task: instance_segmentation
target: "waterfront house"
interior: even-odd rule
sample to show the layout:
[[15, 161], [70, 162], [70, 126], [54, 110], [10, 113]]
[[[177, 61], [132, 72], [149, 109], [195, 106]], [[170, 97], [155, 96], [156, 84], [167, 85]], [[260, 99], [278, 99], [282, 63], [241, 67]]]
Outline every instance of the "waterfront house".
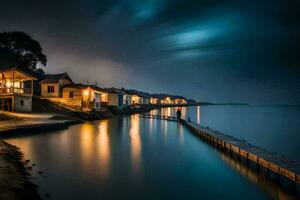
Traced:
[[153, 105], [159, 104], [159, 99], [155, 97], [150, 97], [149, 102], [151, 104], [155, 104]]
[[123, 99], [124, 101], [124, 105], [127, 106], [131, 105], [132, 97], [132, 95], [128, 94], [127, 93], [123, 91], [124, 93]]
[[173, 104], [173, 98], [169, 96], [166, 96], [166, 97], [160, 100], [160, 104], [166, 105], [170, 105]]
[[93, 85], [75, 84], [71, 84], [63, 86], [62, 91], [62, 98], [58, 98], [57, 101], [71, 107], [77, 108], [76, 107], [85, 111], [98, 110], [100, 110], [102, 104], [102, 106], [103, 106], [107, 105], [108, 101], [108, 94], [102, 89], [98, 87]]
[[62, 96], [62, 87], [66, 85], [73, 84], [73, 82], [72, 80], [67, 73], [63, 73], [59, 74], [47, 74], [44, 79], [40, 82], [41, 86], [41, 98], [61, 98]]
[[187, 100], [185, 98], [181, 97], [182, 98], [175, 98], [174, 100], [174, 104], [182, 105], [187, 104]]
[[130, 104], [132, 105], [136, 105], [149, 104], [150, 96], [148, 93], [142, 92], [135, 90], [124, 90], [126, 94], [131, 96], [131, 99]]
[[33, 83], [36, 78], [17, 67], [6, 67], [0, 66], [0, 110], [20, 112], [31, 112], [32, 110]]
[[131, 100], [131, 105], [141, 104], [142, 102], [142, 98], [135, 94], [133, 94]]
[[124, 94], [122, 90], [115, 88], [109, 88], [105, 89], [108, 94], [108, 106], [111, 106], [119, 108], [123, 106], [124, 102], [123, 98]]
[[185, 97], [181, 96], [172, 96], [173, 100], [172, 98], [173, 104], [178, 105], [183, 105], [187, 104], [187, 99]]
[[119, 108], [119, 109], [125, 106], [129, 106], [131, 102], [131, 95], [126, 93], [123, 89], [113, 88], [108, 88], [106, 90], [108, 94], [108, 106], [113, 106]]
[[149, 104], [150, 99], [150, 95], [145, 93], [140, 93], [139, 95], [142, 99], [142, 104], [145, 105]]

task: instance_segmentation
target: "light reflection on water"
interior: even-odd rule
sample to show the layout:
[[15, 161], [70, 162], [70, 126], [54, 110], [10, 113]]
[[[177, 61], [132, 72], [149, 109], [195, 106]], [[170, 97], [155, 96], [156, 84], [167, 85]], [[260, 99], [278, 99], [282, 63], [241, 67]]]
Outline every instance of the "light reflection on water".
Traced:
[[[141, 118], [137, 115], [132, 115], [76, 125], [64, 130], [7, 139], [7, 141], [20, 147], [25, 155], [25, 159], [29, 159], [38, 165], [33, 170], [34, 180], [40, 187], [41, 194], [48, 193], [52, 195], [51, 199], [166, 199], [267, 199], [271, 198], [290, 199], [290, 195], [270, 181], [264, 179], [256, 172], [247, 168], [228, 156], [217, 151], [191, 134], [186, 128], [175, 122]], [[176, 108], [162, 109], [161, 113], [176, 114]], [[41, 176], [35, 175], [38, 170], [42, 170], [46, 173]], [[187, 108], [182, 109], [183, 116], [187, 116]]]
[[141, 161], [141, 147], [142, 149], [141, 143], [139, 122], [139, 117], [136, 115], [132, 115], [131, 118], [131, 125], [129, 133], [130, 137], [131, 149], [131, 157], [133, 169], [134, 173], [138, 173], [140, 169]]
[[253, 169], [250, 168], [243, 163], [239, 161], [234, 159], [227, 154], [220, 152], [220, 157], [221, 155], [222, 160], [224, 160], [226, 164], [230, 165], [229, 166], [251, 182], [260, 187], [272, 197], [272, 198], [277, 199], [290, 200], [294, 199], [296, 200], [297, 198], [291, 194], [290, 194], [283, 189], [277, 184], [268, 179], [265, 175], [266, 174], [261, 174]]
[[108, 126], [108, 120], [104, 120], [99, 122], [99, 133], [96, 139], [97, 142], [96, 146], [98, 147], [99, 163], [99, 167], [100, 165], [102, 170], [100, 171], [101, 175], [107, 179], [109, 178], [110, 162], [111, 153], [110, 146], [110, 140]]

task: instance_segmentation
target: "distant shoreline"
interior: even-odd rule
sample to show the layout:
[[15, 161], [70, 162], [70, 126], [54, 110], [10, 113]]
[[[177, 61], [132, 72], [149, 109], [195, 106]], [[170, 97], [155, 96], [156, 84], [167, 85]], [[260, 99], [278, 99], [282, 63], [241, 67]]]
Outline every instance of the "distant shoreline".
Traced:
[[213, 105], [217, 106], [220, 105], [222, 106], [223, 105], [241, 106], [248, 106], [265, 107], [300, 107], [300, 103], [299, 105], [295, 104], [296, 105], [280, 104], [256, 104], [240, 103], [201, 103], [197, 104], [200, 106]]

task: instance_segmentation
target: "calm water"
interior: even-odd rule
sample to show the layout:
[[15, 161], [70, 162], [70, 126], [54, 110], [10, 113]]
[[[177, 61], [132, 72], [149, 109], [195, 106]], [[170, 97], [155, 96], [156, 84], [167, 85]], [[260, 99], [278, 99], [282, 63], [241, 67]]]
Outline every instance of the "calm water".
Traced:
[[[192, 107], [182, 108], [184, 118], [190, 117], [191, 120], [219, 131], [259, 146], [280, 154], [285, 155], [295, 160], [300, 161], [300, 147], [299, 143], [300, 139], [300, 107], [292, 106], [279, 106], [275, 107], [267, 106], [233, 106], [230, 105], [226, 106], [212, 106]], [[175, 116], [176, 109], [172, 108], [164, 108], [161, 113], [167, 115], [171, 115]], [[157, 111], [152, 111], [153, 113], [157, 113]]]
[[[34, 180], [40, 187], [39, 191], [42, 196], [48, 193], [52, 194], [50, 199], [64, 200], [69, 199], [207, 199], [269, 199], [282, 197], [287, 199], [292, 197], [271, 181], [266, 180], [264, 176], [240, 164], [228, 156], [219, 152], [194, 136], [185, 128], [175, 122], [141, 118], [136, 115], [125, 117], [117, 117], [106, 120], [72, 126], [65, 130], [33, 135], [29, 135], [6, 140], [11, 143], [20, 147], [25, 154], [25, 158], [30, 160], [37, 165], [32, 172]], [[204, 118], [213, 120], [207, 107], [201, 110], [201, 121], [206, 122]], [[198, 108], [194, 107], [184, 113], [197, 113]], [[164, 112], [174, 112], [175, 109], [161, 111]], [[44, 171], [42, 175], [36, 174], [40, 170]]]

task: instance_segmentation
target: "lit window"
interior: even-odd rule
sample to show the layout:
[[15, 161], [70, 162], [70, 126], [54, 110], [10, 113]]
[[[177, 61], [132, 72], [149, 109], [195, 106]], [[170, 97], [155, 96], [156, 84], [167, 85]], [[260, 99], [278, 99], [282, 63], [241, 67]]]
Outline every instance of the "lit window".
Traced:
[[101, 93], [101, 102], [108, 102], [108, 95], [103, 93], [102, 95]]

